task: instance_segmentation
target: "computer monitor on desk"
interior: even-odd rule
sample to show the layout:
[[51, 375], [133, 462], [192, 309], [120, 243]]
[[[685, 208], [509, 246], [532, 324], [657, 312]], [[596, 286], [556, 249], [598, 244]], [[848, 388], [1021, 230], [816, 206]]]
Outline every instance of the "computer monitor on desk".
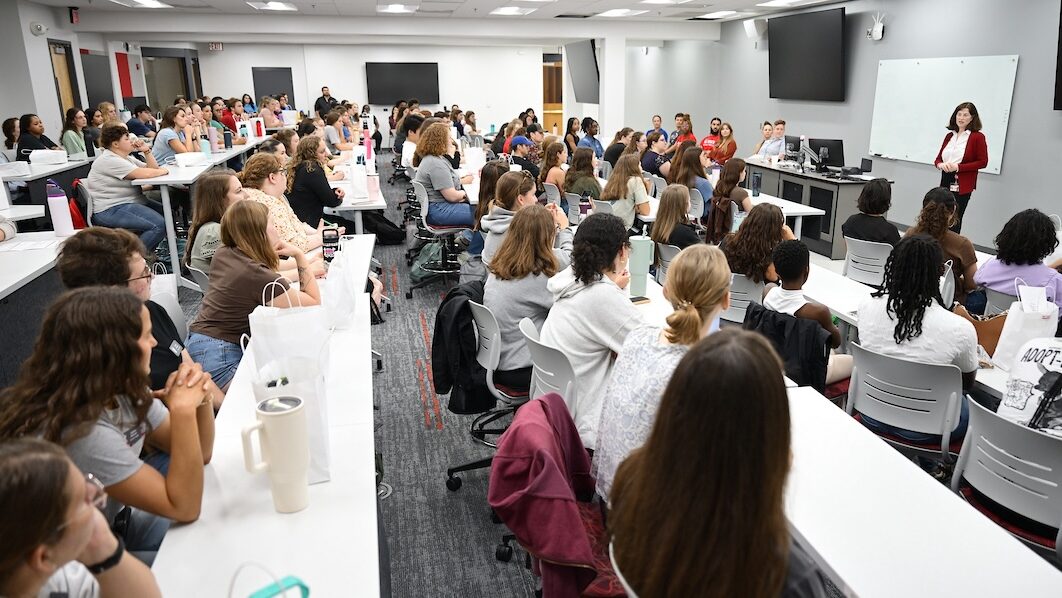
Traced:
[[787, 135], [784, 138], [784, 150], [787, 157], [791, 157], [796, 155], [800, 152], [801, 144], [801, 140], [799, 136]]
[[842, 140], [834, 139], [808, 139], [809, 149], [817, 156], [823, 156], [822, 148], [826, 149], [825, 161], [825, 166], [840, 168], [844, 166], [843, 144]]

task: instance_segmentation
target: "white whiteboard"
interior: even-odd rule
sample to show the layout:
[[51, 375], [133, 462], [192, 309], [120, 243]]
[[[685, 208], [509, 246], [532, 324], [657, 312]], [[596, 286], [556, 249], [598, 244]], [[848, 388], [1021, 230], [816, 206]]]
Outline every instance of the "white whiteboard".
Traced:
[[879, 62], [869, 153], [881, 157], [933, 164], [945, 135], [949, 117], [958, 104], [969, 101], [975, 104], [981, 119], [989, 150], [989, 164], [982, 172], [1000, 174], [1019, 55], [994, 56], [885, 60]]

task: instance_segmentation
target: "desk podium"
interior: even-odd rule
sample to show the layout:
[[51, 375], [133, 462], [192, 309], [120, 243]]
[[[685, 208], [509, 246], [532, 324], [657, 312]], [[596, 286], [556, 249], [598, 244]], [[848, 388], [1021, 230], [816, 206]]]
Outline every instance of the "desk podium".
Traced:
[[760, 188], [761, 192], [794, 202], [818, 208], [824, 211], [825, 215], [817, 217], [811, 216], [805, 217], [801, 237], [811, 251], [824, 255], [833, 260], [843, 259], [847, 253], [840, 226], [852, 215], [858, 212], [857, 201], [866, 181], [827, 177], [825, 173], [817, 173], [808, 167], [803, 174], [798, 168], [790, 168], [751, 161], [747, 161], [747, 171], [744, 186], [751, 188], [753, 175], [758, 173], [761, 179]]

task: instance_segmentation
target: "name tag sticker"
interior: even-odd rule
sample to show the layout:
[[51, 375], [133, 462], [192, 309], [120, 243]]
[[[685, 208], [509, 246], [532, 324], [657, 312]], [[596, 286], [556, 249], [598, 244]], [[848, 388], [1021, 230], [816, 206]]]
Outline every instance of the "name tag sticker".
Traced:
[[176, 356], [180, 356], [184, 348], [177, 340], [174, 340], [169, 347], [172, 353]]

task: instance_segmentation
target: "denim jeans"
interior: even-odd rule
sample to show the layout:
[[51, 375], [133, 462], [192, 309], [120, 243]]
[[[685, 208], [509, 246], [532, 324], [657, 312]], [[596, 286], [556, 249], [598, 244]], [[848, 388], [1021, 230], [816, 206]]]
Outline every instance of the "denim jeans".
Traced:
[[148, 200], [145, 204], [133, 203], [127, 203], [114, 206], [92, 216], [93, 224], [113, 228], [123, 228], [137, 233], [149, 253], [154, 251], [160, 243], [166, 239], [166, 229], [165, 220], [162, 214], [162, 206]]
[[[864, 415], [862, 417], [862, 423], [868, 428], [874, 431], [890, 434], [914, 443], [927, 444], [939, 442], [942, 436], [910, 431], [884, 424]], [[969, 418], [968, 398], [963, 394], [961, 401], [960, 417], [950, 437], [951, 442], [963, 439], [967, 431]]]
[[444, 226], [472, 225], [475, 212], [475, 208], [468, 203], [453, 203], [445, 201], [430, 202], [428, 209], [427, 218], [429, 224]]
[[186, 348], [194, 361], [202, 366], [204, 370], [211, 374], [213, 382], [220, 388], [225, 389], [232, 379], [243, 356], [243, 352], [239, 345], [223, 340], [213, 338], [199, 333], [191, 332], [187, 340]]
[[166, 533], [171, 524], [169, 519], [132, 507], [127, 528], [123, 537], [127, 550], [139, 560], [149, 567], [152, 565]]

